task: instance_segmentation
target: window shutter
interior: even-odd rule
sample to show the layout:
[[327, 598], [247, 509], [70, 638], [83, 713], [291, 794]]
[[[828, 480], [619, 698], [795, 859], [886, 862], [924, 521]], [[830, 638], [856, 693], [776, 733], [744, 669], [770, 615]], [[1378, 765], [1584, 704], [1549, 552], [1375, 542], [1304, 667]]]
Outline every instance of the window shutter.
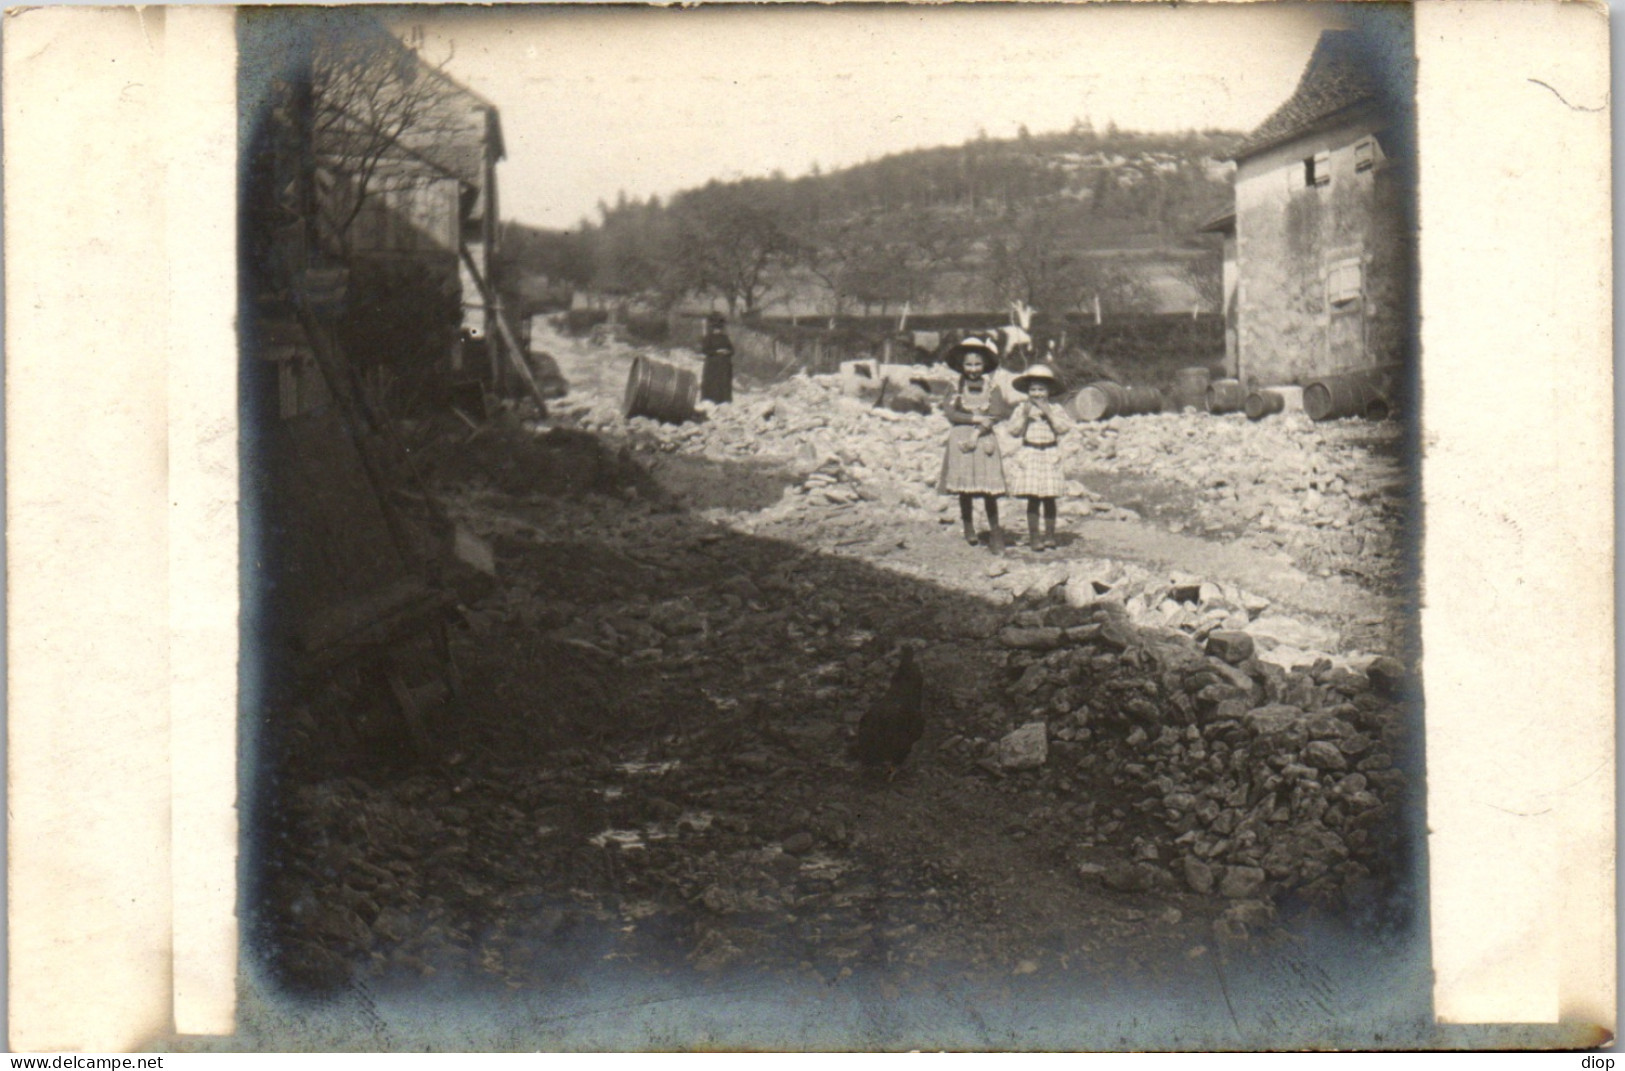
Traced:
[[1346, 307], [1361, 299], [1363, 287], [1363, 275], [1361, 263], [1357, 260], [1348, 260], [1331, 265], [1327, 279], [1328, 302], [1333, 308]]

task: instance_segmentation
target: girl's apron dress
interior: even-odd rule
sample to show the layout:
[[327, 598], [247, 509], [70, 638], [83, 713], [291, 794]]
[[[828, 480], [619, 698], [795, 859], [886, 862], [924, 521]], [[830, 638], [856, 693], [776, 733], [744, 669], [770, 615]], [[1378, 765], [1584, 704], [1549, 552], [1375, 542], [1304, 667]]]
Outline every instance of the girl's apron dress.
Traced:
[[[969, 423], [954, 422], [949, 434], [938, 489], [943, 494], [1003, 495], [1007, 492], [999, 444], [994, 432]], [[979, 384], [962, 381], [958, 391], [948, 399], [944, 409], [951, 421], [982, 415], [1000, 419], [1009, 411], [991, 381], [984, 378]]]

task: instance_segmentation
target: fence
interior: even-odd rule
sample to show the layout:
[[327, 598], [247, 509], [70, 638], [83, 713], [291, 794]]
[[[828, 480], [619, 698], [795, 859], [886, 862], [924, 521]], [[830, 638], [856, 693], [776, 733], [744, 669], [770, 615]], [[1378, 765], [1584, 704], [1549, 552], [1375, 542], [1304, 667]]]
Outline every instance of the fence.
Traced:
[[819, 374], [836, 372], [843, 361], [878, 356], [877, 348], [862, 340], [811, 330], [783, 330], [771, 332], [744, 325], [734, 325], [729, 332], [735, 347], [735, 372], [757, 380], [778, 381], [799, 373]]
[[[1207, 366], [1215, 377], [1224, 372], [1223, 320], [1209, 313], [1194, 318], [1185, 314], [1118, 316], [1097, 324], [1087, 316], [1047, 317], [1039, 313], [1031, 326], [1037, 354], [1043, 354], [1052, 340], [1058, 344], [1060, 370], [1071, 384], [1101, 379], [1171, 390], [1180, 368]], [[898, 333], [896, 317], [845, 316], [794, 321], [774, 316], [726, 325], [735, 347], [735, 374], [762, 382], [777, 382], [799, 373], [833, 373], [847, 360], [873, 359], [888, 363], [910, 363], [925, 359], [906, 334]], [[910, 330], [938, 334], [1003, 326], [1009, 317], [992, 311], [915, 316], [908, 320]], [[698, 349], [704, 318], [700, 312], [672, 313], [662, 322], [665, 344]], [[605, 314], [577, 310], [570, 315], [570, 328], [581, 332]]]

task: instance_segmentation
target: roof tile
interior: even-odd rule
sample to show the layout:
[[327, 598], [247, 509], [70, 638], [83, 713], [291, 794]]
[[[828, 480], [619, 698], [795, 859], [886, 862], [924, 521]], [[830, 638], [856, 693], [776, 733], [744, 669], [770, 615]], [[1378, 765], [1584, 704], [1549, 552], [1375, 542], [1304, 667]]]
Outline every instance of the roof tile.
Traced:
[[1352, 31], [1325, 31], [1321, 36], [1293, 95], [1232, 151], [1231, 158], [1239, 161], [1289, 141], [1310, 130], [1329, 116], [1355, 105], [1378, 97], [1378, 86], [1373, 64], [1359, 34]]

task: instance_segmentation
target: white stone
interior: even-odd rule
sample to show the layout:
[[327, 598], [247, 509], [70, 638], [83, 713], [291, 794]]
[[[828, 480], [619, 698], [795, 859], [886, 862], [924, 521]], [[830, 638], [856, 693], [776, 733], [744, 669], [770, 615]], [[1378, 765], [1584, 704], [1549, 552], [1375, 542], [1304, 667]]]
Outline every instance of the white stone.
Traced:
[[999, 766], [1008, 769], [1028, 769], [1040, 767], [1047, 761], [1047, 727], [1044, 721], [1033, 721], [1025, 724], [1008, 734], [999, 741], [997, 753]]

